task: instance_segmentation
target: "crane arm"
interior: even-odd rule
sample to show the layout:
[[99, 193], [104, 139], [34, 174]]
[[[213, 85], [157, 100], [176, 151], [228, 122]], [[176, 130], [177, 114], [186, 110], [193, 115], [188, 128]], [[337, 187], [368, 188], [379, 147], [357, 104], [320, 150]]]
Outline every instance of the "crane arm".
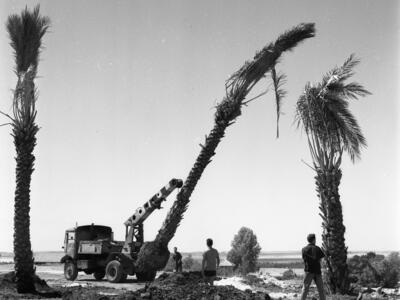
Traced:
[[160, 209], [162, 201], [165, 201], [167, 196], [171, 194], [176, 188], [181, 188], [183, 185], [183, 181], [179, 179], [171, 179], [167, 185], [163, 187], [152, 197], [144, 205], [137, 208], [134, 214], [127, 219], [124, 223], [126, 227], [125, 242], [122, 251], [123, 253], [132, 255], [135, 252], [140, 248], [144, 241], [143, 228], [143, 223], [152, 212], [156, 209]]
[[144, 222], [151, 213], [156, 209], [161, 209], [161, 202], [166, 200], [166, 197], [171, 193], [172, 193], [175, 188], [179, 188], [183, 186], [183, 181], [179, 179], [171, 179], [167, 185], [162, 188], [148, 201], [144, 205], [137, 208], [134, 214], [130, 217], [127, 220], [124, 224], [127, 226], [134, 226]]

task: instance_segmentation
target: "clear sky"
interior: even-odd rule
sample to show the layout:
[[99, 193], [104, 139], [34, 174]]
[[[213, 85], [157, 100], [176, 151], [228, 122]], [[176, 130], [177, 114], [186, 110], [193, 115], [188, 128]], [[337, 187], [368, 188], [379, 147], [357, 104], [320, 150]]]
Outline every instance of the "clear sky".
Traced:
[[[37, 158], [31, 186], [31, 237], [33, 250], [61, 250], [65, 229], [81, 224], [95, 223], [112, 226], [117, 239], [123, 239], [124, 231], [123, 223], [130, 215], [173, 177], [185, 179], [200, 150], [199, 144], [213, 126], [214, 104], [223, 97], [225, 80], [256, 52], [284, 31], [301, 22], [315, 22], [317, 35], [283, 56], [278, 68], [287, 74], [288, 80], [280, 125], [281, 138], [275, 139], [275, 107], [272, 93], [263, 96], [244, 109], [236, 124], [230, 127], [192, 195], [190, 205], [170, 247], [176, 246], [182, 251], [204, 250], [206, 238], [212, 237], [218, 250], [229, 250], [234, 234], [243, 226], [253, 228], [263, 251], [298, 250], [305, 244], [305, 236], [311, 231], [320, 236], [321, 228], [313, 171], [300, 161], [311, 162], [305, 137], [293, 124], [295, 104], [307, 81], [319, 81], [324, 73], [354, 53], [362, 60], [353, 79], [363, 84], [373, 95], [351, 103], [351, 109], [359, 121], [368, 142], [360, 160], [353, 165], [347, 156], [342, 163], [343, 176], [340, 191], [346, 228], [346, 242], [350, 250], [400, 250], [399, 118], [399, 1], [393, 1], [140, 1], [40, 1], [42, 14], [52, 19], [51, 31], [44, 37], [45, 48], [41, 56], [37, 85], [39, 92], [37, 121], [40, 127], [35, 154]], [[0, 251], [13, 251], [13, 198], [15, 187], [15, 153], [9, 126], [2, 126], [0, 132]], [[4, 24], [9, 13], [18, 13], [27, 5], [31, 8], [39, 1], [1, 1], [0, 9], [0, 109], [11, 113], [12, 91], [16, 83], [12, 53]], [[145, 223], [145, 240], [153, 239], [175, 197], [175, 192], [164, 204], [164, 210], [154, 212]], [[254, 90], [254, 95], [266, 88], [270, 82], [263, 80]]]

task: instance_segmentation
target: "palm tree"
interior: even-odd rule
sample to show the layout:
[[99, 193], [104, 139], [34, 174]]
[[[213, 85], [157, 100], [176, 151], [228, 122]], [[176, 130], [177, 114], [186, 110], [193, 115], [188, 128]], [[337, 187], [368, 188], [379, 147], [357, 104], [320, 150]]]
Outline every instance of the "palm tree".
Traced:
[[361, 148], [366, 146], [366, 141], [361, 131], [359, 124], [349, 109], [349, 100], [370, 94], [363, 86], [355, 82], [345, 83], [353, 74], [353, 68], [360, 62], [352, 54], [342, 65], [333, 69], [323, 77], [322, 82], [314, 85], [307, 84], [304, 92], [298, 100], [296, 110], [296, 117], [298, 124], [305, 130], [316, 176], [317, 193], [320, 200], [320, 207], [323, 231], [322, 238], [322, 245], [327, 255], [326, 261], [327, 269], [326, 275], [328, 284], [334, 294], [338, 292], [343, 294], [349, 291], [349, 282], [347, 262], [347, 249], [344, 236], [345, 230], [339, 192], [339, 186], [342, 175], [340, 167], [344, 150], [348, 153], [352, 162], [359, 158]]
[[282, 53], [292, 49], [300, 42], [306, 39], [314, 36], [315, 31], [313, 23], [308, 23], [299, 25], [279, 36], [275, 43], [271, 43], [258, 52], [252, 61], [246, 63], [226, 81], [226, 95], [222, 101], [217, 105], [214, 121], [214, 127], [205, 139], [204, 145], [201, 145], [201, 150], [182, 188], [179, 193], [154, 241], [144, 244], [140, 251], [136, 265], [136, 269], [142, 272], [153, 272], [161, 269], [166, 265], [169, 256], [168, 243], [173, 237], [187, 208], [192, 193], [203, 172], [215, 154], [215, 150], [223, 137], [228, 126], [232, 125], [240, 114], [242, 106], [252, 100], [244, 101], [250, 91], [261, 78], [274, 67]]
[[14, 251], [15, 273], [18, 293], [35, 292], [33, 278], [34, 272], [34, 265], [30, 239], [30, 185], [35, 159], [33, 152], [36, 142], [36, 134], [39, 129], [35, 122], [37, 111], [35, 105], [37, 98], [37, 93], [34, 82], [36, 76], [41, 46], [41, 41], [49, 26], [49, 19], [39, 15], [39, 6], [36, 6], [33, 11], [23, 10], [20, 15], [9, 15], [6, 26], [10, 39], [10, 44], [14, 51], [16, 67], [17, 82], [13, 99], [13, 116], [3, 113], [11, 120], [12, 134], [16, 151], [16, 184], [14, 214]]

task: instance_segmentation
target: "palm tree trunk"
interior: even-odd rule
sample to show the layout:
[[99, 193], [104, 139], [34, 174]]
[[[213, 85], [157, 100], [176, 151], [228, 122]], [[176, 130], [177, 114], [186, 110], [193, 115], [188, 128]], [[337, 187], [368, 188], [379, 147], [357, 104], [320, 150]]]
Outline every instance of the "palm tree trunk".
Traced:
[[167, 264], [170, 254], [168, 248], [168, 243], [173, 237], [178, 227], [189, 202], [190, 196], [192, 193], [206, 166], [211, 162], [211, 157], [215, 154], [215, 150], [223, 136], [226, 128], [228, 124], [224, 122], [216, 123], [206, 140], [205, 146], [203, 146], [201, 151], [182, 188], [178, 194], [177, 199], [173, 204], [166, 218], [162, 227], [159, 231], [154, 241], [146, 243], [141, 248], [135, 267], [140, 272], [145, 272], [163, 269]]
[[340, 168], [337, 166], [333, 166], [325, 169], [317, 168], [317, 177], [315, 177], [320, 204], [323, 231], [322, 238], [322, 245], [327, 255], [326, 260], [326, 270], [325, 275], [326, 281], [333, 293], [339, 293], [344, 294], [348, 293], [350, 285], [349, 278], [349, 273], [347, 263], [347, 249], [344, 236], [345, 232], [345, 227], [343, 224], [342, 206], [340, 201], [339, 188], [340, 182], [342, 175]]
[[189, 203], [191, 195], [201, 176], [207, 165], [211, 162], [211, 158], [215, 155], [215, 151], [219, 143], [224, 136], [225, 130], [228, 125], [228, 121], [222, 121], [215, 124], [209, 135], [206, 139], [205, 146], [203, 146], [198, 157], [185, 182], [182, 189], [177, 195], [177, 199], [173, 204], [168, 214], [162, 227], [155, 238], [163, 244], [167, 244], [173, 237], [183, 217], [183, 215], [187, 208], [187, 204]]
[[[35, 292], [33, 277], [34, 273], [34, 266], [30, 240], [30, 191], [31, 175], [34, 169], [34, 162], [35, 158], [33, 152], [36, 142], [36, 135], [38, 128], [34, 122], [28, 122], [23, 128], [14, 126], [13, 129], [14, 144], [17, 152], [16, 161], [16, 186], [14, 212], [14, 258], [16, 275], [17, 287], [19, 293]], [[33, 96], [33, 94], [25, 93], [25, 97]]]
[[[236, 119], [241, 113], [241, 109], [244, 100], [250, 91], [259, 80], [264, 77], [266, 72], [270, 71], [284, 51], [290, 50], [303, 40], [314, 36], [314, 24], [309, 23], [307, 24], [301, 24], [280, 36], [275, 42], [268, 45], [255, 55], [253, 61], [245, 63], [243, 67], [233, 74], [226, 84], [226, 96], [217, 107], [214, 126], [210, 133], [206, 138], [205, 143], [202, 148], [181, 190], [178, 195], [154, 241], [143, 245], [139, 253], [135, 266], [140, 272], [159, 270], [165, 267], [169, 257], [168, 244], [173, 237], [183, 217], [184, 213], [187, 209], [190, 197], [195, 187], [206, 167], [211, 161], [217, 147], [224, 135], [226, 128], [234, 123]], [[162, 253], [162, 257], [158, 256]]]

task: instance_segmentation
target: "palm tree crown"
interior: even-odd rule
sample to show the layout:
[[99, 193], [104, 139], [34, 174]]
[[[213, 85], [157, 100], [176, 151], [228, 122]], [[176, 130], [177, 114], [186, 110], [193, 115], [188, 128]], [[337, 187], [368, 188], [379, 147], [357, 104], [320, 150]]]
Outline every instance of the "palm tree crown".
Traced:
[[15, 61], [16, 65], [15, 70], [18, 78], [16, 90], [14, 91], [13, 110], [13, 128], [25, 128], [31, 126], [34, 122], [36, 115], [36, 110], [35, 106], [36, 98], [36, 90], [33, 81], [36, 76], [39, 59], [39, 55], [42, 47], [42, 38], [49, 28], [50, 23], [50, 19], [40, 15], [40, 7], [36, 6], [32, 12], [25, 8], [20, 15], [15, 14], [9, 16], [6, 25], [10, 40], [10, 44], [14, 51]]
[[296, 117], [299, 126], [302, 125], [307, 135], [311, 153], [314, 163], [318, 166], [327, 165], [330, 163], [340, 161], [343, 150], [348, 152], [352, 161], [360, 157], [360, 148], [366, 146], [366, 141], [362, 133], [357, 121], [348, 108], [349, 100], [370, 94], [363, 86], [355, 82], [348, 83], [344, 82], [353, 75], [353, 68], [360, 62], [352, 54], [341, 67], [336, 67], [326, 74], [320, 83], [312, 85], [308, 82], [303, 93], [297, 102]]
[[50, 19], [47, 17], [39, 15], [40, 7], [36, 6], [32, 12], [26, 8], [21, 13], [21, 15], [15, 14], [8, 16], [7, 29], [11, 41], [10, 44], [14, 51], [16, 64], [16, 73], [27, 72], [29, 67], [37, 68], [41, 46], [42, 48], [41, 39], [48, 30], [50, 23]]

